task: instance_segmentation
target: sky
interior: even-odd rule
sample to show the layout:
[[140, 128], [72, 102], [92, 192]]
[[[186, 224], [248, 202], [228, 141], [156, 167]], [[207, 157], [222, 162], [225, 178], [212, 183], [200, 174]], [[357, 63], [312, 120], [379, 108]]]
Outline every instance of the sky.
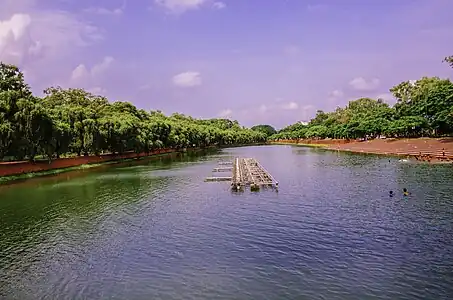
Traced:
[[318, 109], [329, 111], [360, 97], [382, 98], [391, 104], [395, 101], [389, 92], [391, 87], [403, 81], [416, 79], [426, 76], [452, 77], [453, 70], [441, 61], [445, 56], [453, 55], [453, 0], [447, 0], [253, 0], [6, 0], [0, 0], [0, 60], [20, 66], [32, 90], [39, 96], [46, 87], [54, 86], [82, 88], [107, 97], [111, 101], [130, 101], [138, 107], [148, 110], [160, 110], [167, 114], [178, 112], [199, 118], [226, 117], [238, 120], [243, 125], [270, 124], [278, 128], [312, 118]]

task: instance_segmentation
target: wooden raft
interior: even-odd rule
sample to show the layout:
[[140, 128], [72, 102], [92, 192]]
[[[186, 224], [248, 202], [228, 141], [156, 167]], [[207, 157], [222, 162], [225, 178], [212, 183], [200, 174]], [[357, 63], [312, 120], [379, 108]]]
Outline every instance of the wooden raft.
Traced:
[[267, 187], [278, 188], [278, 183], [272, 175], [254, 158], [236, 158], [230, 163], [222, 162], [218, 164], [225, 165], [232, 164], [232, 167], [225, 167], [215, 168], [213, 172], [223, 172], [232, 171], [232, 177], [209, 177], [204, 181], [231, 181], [231, 185], [232, 189], [237, 191], [242, 190], [246, 187], [249, 186], [252, 191], [256, 191], [263, 187]]

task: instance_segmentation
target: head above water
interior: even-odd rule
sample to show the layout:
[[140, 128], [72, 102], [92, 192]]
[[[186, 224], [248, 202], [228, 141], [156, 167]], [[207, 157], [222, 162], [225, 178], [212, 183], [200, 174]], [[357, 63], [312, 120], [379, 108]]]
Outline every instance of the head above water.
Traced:
[[407, 188], [403, 188], [403, 192], [407, 192]]

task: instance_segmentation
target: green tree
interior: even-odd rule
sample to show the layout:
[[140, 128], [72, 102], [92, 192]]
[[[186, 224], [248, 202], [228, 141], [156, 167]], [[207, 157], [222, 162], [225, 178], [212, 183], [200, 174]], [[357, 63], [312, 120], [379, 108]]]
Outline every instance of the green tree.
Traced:
[[451, 66], [449, 67], [452, 67], [453, 69], [453, 54], [452, 56], [448, 56], [444, 58], [443, 62], [445, 62]]
[[270, 136], [276, 133], [277, 132], [274, 127], [273, 127], [270, 125], [257, 125], [250, 128], [252, 129], [252, 130], [264, 133], [266, 136]]
[[[338, 108], [332, 112], [317, 111], [316, 115], [307, 126], [297, 123], [284, 128], [268, 138], [273, 140], [284, 139], [317, 138], [348, 138], [376, 137], [383, 134], [398, 137], [440, 136], [453, 134], [453, 83], [448, 79], [442, 79], [438, 77], [424, 77], [415, 81], [404, 81], [389, 89], [397, 101], [393, 108], [380, 99], [362, 98], [350, 101], [346, 107]], [[453, 66], [453, 55], [443, 60]]]
[[242, 127], [237, 121], [225, 119], [213, 119], [203, 120], [177, 113], [167, 117], [159, 111], [148, 111], [137, 109], [133, 104], [126, 102], [109, 103], [107, 99], [90, 93], [82, 89], [64, 89], [60, 87], [50, 87], [44, 91], [45, 97], [41, 99], [33, 96], [19, 69], [13, 65], [0, 64], [0, 159], [9, 156], [19, 159], [33, 159], [37, 156], [44, 156], [50, 159], [66, 154], [87, 155], [98, 155], [104, 152], [123, 153], [131, 151], [140, 152], [149, 152], [156, 149], [165, 148], [207, 147], [213, 145], [229, 145], [262, 142], [266, 140], [266, 133]]

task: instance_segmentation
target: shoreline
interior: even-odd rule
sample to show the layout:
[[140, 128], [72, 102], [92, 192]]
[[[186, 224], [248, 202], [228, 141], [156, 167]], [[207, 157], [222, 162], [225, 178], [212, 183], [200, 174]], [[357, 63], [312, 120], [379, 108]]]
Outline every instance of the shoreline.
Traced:
[[314, 148], [326, 148], [330, 146], [329, 144], [313, 144], [303, 143], [285, 142], [271, 142], [271, 144], [278, 145], [291, 145], [307, 147]]
[[349, 141], [339, 142], [335, 140], [315, 140], [313, 144], [309, 142], [287, 141], [272, 142], [273, 144], [292, 145], [317, 148], [328, 150], [358, 154], [366, 154], [406, 158], [415, 161], [432, 163], [437, 164], [449, 164], [453, 163], [453, 138], [417, 138], [407, 139], [377, 139], [365, 141]]
[[254, 144], [233, 145], [223, 146], [211, 146], [200, 148], [168, 149], [159, 149], [149, 153], [135, 153], [131, 152], [122, 154], [105, 154], [97, 156], [81, 156], [55, 159], [49, 163], [46, 159], [33, 162], [25, 161], [0, 162], [0, 185], [10, 183], [16, 181], [24, 180], [44, 176], [50, 176], [73, 171], [89, 169], [131, 161], [169, 157], [180, 154], [226, 148], [235, 147], [241, 147], [263, 145], [268, 143], [258, 143]]
[[[46, 161], [30, 162], [16, 162], [0, 163], [0, 185], [22, 180], [31, 179], [37, 177], [50, 176], [73, 171], [89, 169], [115, 164], [118, 164], [130, 161], [135, 161], [158, 158], [170, 157], [174, 155], [216, 149], [213, 147], [208, 147], [204, 148], [189, 148], [185, 150], [165, 149], [161, 149], [148, 154], [144, 153], [129, 153], [121, 155], [112, 155], [110, 154], [104, 155], [105, 159], [101, 156], [76, 157], [72, 158], [61, 158], [60, 161], [67, 162], [65, 166], [59, 166], [57, 160], [57, 165], [53, 166]], [[9, 169], [8, 166], [12, 167], [15, 165], [20, 165], [19, 168]], [[28, 166], [30, 171], [26, 172]], [[83, 161], [86, 163], [79, 163]]]

